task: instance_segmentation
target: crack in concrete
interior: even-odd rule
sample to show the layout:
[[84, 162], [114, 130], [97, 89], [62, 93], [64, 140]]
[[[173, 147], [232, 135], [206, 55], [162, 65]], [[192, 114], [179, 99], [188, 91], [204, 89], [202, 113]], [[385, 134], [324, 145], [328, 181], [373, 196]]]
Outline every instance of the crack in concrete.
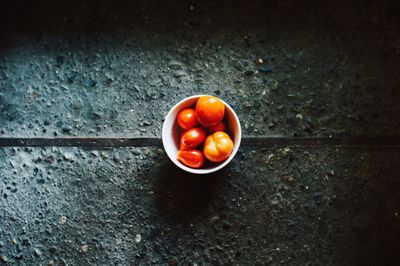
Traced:
[[[324, 146], [351, 147], [385, 147], [400, 148], [400, 136], [333, 136], [331, 137], [246, 137], [242, 138], [241, 145], [246, 146], [264, 147], [273, 146], [299, 146], [297, 147]], [[0, 137], [0, 147], [40, 147], [49, 146], [72, 147], [135, 147], [162, 146], [162, 142], [161, 138], [153, 137]]]

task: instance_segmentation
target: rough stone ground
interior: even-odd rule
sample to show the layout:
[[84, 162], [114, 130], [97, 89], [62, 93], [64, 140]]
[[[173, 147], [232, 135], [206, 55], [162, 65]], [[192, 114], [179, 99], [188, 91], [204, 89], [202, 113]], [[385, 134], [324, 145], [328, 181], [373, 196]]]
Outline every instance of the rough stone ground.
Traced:
[[272, 147], [267, 149], [254, 149], [244, 148], [228, 168], [216, 174], [199, 178], [179, 171], [165, 157], [162, 150], [155, 148], [130, 148], [95, 150], [72, 148], [2, 148], [0, 164], [3, 173], [0, 188], [2, 200], [0, 206], [5, 218], [1, 220], [1, 250], [10, 262], [31, 265], [45, 264], [52, 260], [58, 265], [102, 265], [165, 265], [169, 264], [190, 265], [354, 265], [390, 265], [399, 260], [397, 253], [400, 238], [399, 179], [400, 168], [398, 162], [400, 151], [395, 149], [370, 150], [366, 149], [302, 148]]
[[[176, 101], [194, 94], [214, 94], [229, 102], [239, 114], [245, 136], [398, 136], [400, 132], [399, 84], [400, 50], [399, 5], [394, 1], [337, 1], [333, 2], [305, 1], [299, 4], [288, 0], [271, 2], [245, 1], [232, 2], [152, 1], [69, 1], [61, 2], [43, 1], [39, 4], [14, 1], [2, 6], [0, 20], [0, 136], [130, 136], [159, 137], [164, 115]], [[46, 147], [29, 148], [9, 147], [0, 149], [0, 264], [13, 265], [356, 265], [398, 265], [400, 241], [400, 151], [397, 147], [282, 147], [243, 147], [230, 165], [216, 174], [199, 178], [177, 170], [158, 147], [93, 149]]]
[[[162, 4], [157, 1], [130, 3], [68, 1], [61, 4], [17, 4], [2, 16], [3, 39], [0, 52], [0, 77], [1, 135], [36, 135], [41, 136], [82, 135], [159, 136], [163, 117], [173, 104], [186, 96], [208, 93], [222, 97], [236, 109], [242, 121], [245, 135], [297, 135], [380, 134], [387, 135], [399, 133], [400, 105], [396, 102], [399, 98], [400, 35], [396, 5], [357, 1], [352, 4], [323, 5], [311, 2], [296, 5], [290, 1], [269, 4], [251, 3], [179, 3], [172, 1]], [[259, 65], [259, 58], [265, 63]]]

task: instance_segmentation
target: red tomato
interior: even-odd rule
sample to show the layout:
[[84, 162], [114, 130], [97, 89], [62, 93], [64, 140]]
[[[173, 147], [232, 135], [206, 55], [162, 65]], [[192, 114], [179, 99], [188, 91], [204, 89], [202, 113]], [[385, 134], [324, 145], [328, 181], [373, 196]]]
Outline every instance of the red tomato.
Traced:
[[177, 120], [177, 121], [180, 127], [183, 129], [187, 130], [195, 127], [198, 125], [198, 121], [195, 114], [195, 110], [192, 108], [187, 108], [178, 113]]
[[220, 101], [217, 97], [211, 96], [201, 96], [197, 102], [195, 111], [197, 119], [203, 127], [210, 127], [215, 126], [220, 122], [221, 122], [224, 116], [225, 112], [225, 107], [221, 100]]
[[204, 157], [202, 152], [198, 150], [194, 149], [190, 150], [179, 150], [178, 153], [177, 157], [178, 161], [187, 166], [193, 168], [199, 168], [203, 166], [204, 162]]
[[183, 137], [182, 136], [189, 130], [183, 130], [180, 132], [180, 136], [179, 139]]
[[224, 132], [220, 131], [218, 131], [213, 134], [208, 136], [205, 141], [204, 146], [203, 153], [204, 151], [204, 156], [209, 160], [213, 162], [220, 162], [228, 158], [231, 153], [233, 149], [233, 143], [229, 135]]
[[188, 130], [181, 136], [180, 143], [180, 148], [183, 149], [189, 149], [194, 148], [202, 144], [206, 136], [206, 132], [203, 128], [199, 127]]
[[222, 121], [220, 122], [215, 126], [209, 127], [208, 126], [207, 130], [212, 133], [219, 131], [224, 131], [226, 130], [226, 126], [224, 122]]

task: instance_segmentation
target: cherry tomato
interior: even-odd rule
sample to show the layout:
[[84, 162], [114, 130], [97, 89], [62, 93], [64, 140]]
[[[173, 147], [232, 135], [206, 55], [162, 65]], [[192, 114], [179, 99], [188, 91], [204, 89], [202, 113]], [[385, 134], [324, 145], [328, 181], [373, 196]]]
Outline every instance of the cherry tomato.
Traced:
[[180, 111], [177, 117], [177, 121], [180, 127], [183, 129], [187, 130], [195, 127], [199, 124], [195, 114], [195, 110], [192, 108], [187, 108], [181, 111]]
[[189, 130], [182, 130], [180, 133], [180, 138], [179, 139], [183, 138], [181, 137]]
[[220, 162], [228, 158], [231, 153], [233, 149], [233, 143], [229, 135], [224, 132], [220, 131], [218, 131], [208, 136], [205, 141], [204, 146], [203, 153], [204, 151], [204, 156], [209, 160], [213, 162]]
[[208, 126], [207, 130], [212, 133], [214, 133], [218, 131], [224, 131], [226, 130], [226, 126], [224, 122], [222, 121], [220, 122], [215, 126], [209, 127]]
[[197, 102], [195, 112], [197, 118], [200, 123], [203, 127], [210, 127], [215, 126], [220, 122], [221, 122], [224, 116], [225, 112], [225, 107], [221, 100], [220, 101], [217, 97], [211, 96], [201, 96]]
[[194, 148], [202, 144], [206, 136], [206, 132], [203, 128], [199, 127], [188, 130], [181, 137], [180, 141], [180, 145], [181, 149], [189, 149]]
[[192, 150], [179, 150], [178, 153], [177, 157], [178, 161], [187, 166], [193, 168], [199, 168], [203, 166], [204, 162], [204, 157], [202, 152], [198, 150], [194, 149], [190, 149]]

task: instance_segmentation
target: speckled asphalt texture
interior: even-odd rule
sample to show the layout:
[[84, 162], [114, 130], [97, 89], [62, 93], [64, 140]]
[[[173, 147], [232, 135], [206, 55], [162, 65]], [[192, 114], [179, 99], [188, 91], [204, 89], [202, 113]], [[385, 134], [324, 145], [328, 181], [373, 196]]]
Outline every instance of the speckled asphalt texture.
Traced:
[[[397, 1], [337, 1], [333, 3], [318, 1], [286, 1], [250, 1], [164, 1], [71, 1], [31, 3], [18, 1], [6, 3], [0, 11], [0, 137], [70, 136], [145, 137], [160, 137], [164, 115], [178, 100], [194, 94], [211, 94], [222, 98], [235, 109], [242, 123], [243, 137], [298, 137], [345, 136], [400, 137], [400, 74], [400, 9]], [[81, 147], [0, 147], [0, 264], [13, 265], [400, 265], [400, 150], [398, 145], [379, 146], [279, 145], [273, 146], [243, 146], [229, 166], [215, 174], [200, 177], [186, 174], [173, 165], [159, 146], [89, 148]]]

